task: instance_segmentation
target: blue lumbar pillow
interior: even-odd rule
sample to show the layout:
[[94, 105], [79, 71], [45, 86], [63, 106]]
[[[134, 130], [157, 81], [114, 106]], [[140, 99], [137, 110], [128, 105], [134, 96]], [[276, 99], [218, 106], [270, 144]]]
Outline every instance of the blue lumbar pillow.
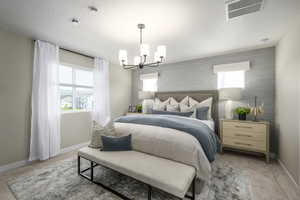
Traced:
[[201, 108], [197, 108], [196, 111], [196, 118], [200, 120], [208, 120], [207, 117], [208, 112], [209, 108], [210, 107], [199, 107]]
[[132, 150], [131, 137], [133, 136], [129, 135], [128, 136], [116, 137], [105, 136], [101, 136], [103, 146], [102, 147], [101, 151], [128, 151]]

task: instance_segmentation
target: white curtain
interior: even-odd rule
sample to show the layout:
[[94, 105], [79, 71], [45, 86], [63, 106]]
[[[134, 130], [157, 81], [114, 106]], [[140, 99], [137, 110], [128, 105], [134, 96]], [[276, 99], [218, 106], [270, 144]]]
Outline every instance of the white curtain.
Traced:
[[107, 125], [110, 121], [111, 118], [110, 113], [110, 102], [109, 81], [109, 62], [101, 58], [95, 58], [94, 77], [94, 97], [95, 103], [93, 111], [93, 120], [94, 120], [98, 123], [103, 126]]
[[60, 153], [60, 106], [58, 78], [59, 66], [59, 47], [42, 41], [35, 41], [34, 54], [33, 75], [32, 92], [32, 103], [31, 133], [30, 154], [29, 160], [45, 160]]

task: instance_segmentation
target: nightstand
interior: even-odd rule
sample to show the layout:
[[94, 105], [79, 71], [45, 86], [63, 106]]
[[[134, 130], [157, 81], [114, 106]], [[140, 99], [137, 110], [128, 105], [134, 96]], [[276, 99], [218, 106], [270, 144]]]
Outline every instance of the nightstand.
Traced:
[[126, 115], [140, 115], [145, 113], [132, 112], [127, 112]]
[[241, 150], [245, 151], [256, 152], [265, 154], [267, 163], [269, 160], [269, 130], [270, 124], [266, 121], [251, 121], [229, 120], [221, 120], [220, 125], [220, 132], [221, 140], [222, 144], [221, 149], [222, 150], [227, 147], [233, 149]]

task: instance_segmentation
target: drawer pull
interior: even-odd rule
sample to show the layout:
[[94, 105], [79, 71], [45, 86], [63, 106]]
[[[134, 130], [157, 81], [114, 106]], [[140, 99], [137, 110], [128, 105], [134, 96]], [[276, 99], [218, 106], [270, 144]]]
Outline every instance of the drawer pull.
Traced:
[[234, 142], [234, 144], [239, 145], [253, 146], [250, 144], [242, 143], [238, 142]]
[[239, 128], [243, 128], [252, 129], [254, 127], [246, 126], [239, 126], [237, 125], [234, 127]]
[[254, 137], [252, 135], [248, 135], [240, 134], [235, 134], [235, 136], [250, 137]]

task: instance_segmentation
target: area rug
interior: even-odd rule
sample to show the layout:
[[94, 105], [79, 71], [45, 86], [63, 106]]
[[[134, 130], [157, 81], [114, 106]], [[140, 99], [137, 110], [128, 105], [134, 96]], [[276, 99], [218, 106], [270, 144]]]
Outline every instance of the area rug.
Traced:
[[[119, 200], [120, 198], [100, 187], [77, 175], [77, 162], [75, 158], [64, 160], [50, 166], [35, 170], [27, 174], [22, 175], [8, 181], [8, 185], [17, 200]], [[248, 179], [242, 172], [242, 171], [221, 160], [216, 160], [212, 165], [212, 176], [210, 182], [205, 185], [201, 194], [197, 196], [197, 200], [250, 200], [250, 193]], [[95, 176], [95, 180], [100, 181], [130, 198], [137, 200], [147, 200], [147, 189], [146, 185], [128, 177], [107, 169], [100, 167], [95, 168], [94, 172]], [[153, 190], [153, 200], [175, 200], [179, 199], [158, 190]], [[87, 166], [87, 162], [82, 164]]]

